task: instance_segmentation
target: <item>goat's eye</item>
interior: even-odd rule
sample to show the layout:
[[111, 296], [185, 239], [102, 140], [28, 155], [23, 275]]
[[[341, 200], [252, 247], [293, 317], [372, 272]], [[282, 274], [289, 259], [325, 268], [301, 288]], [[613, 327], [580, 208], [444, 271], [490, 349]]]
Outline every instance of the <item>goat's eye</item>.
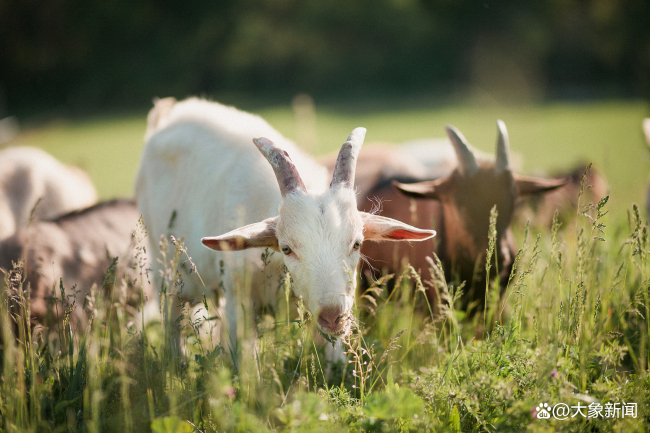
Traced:
[[355, 250], [359, 250], [361, 246], [361, 242], [360, 241], [356, 241], [353, 246], [354, 251]]
[[292, 253], [292, 249], [288, 246], [286, 246], [286, 245], [282, 247], [281, 250], [285, 255], [290, 255]]

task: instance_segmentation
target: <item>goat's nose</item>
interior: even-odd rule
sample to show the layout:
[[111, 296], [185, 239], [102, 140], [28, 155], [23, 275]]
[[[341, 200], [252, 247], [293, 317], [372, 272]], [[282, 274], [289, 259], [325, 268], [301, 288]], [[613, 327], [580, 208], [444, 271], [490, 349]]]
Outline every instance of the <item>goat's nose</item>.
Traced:
[[342, 308], [339, 306], [331, 306], [329, 307], [325, 307], [320, 310], [317, 321], [320, 326], [329, 329], [335, 329], [339, 325], [342, 315]]

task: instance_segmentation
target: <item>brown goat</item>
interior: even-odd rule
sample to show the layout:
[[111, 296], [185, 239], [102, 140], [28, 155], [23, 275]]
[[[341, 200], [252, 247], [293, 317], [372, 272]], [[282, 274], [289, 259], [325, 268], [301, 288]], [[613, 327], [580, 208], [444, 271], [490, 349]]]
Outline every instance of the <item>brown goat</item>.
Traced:
[[[113, 257], [119, 257], [118, 276], [128, 272], [132, 279], [138, 278], [137, 273], [126, 268], [134, 260], [132, 234], [138, 223], [140, 214], [134, 202], [130, 200], [114, 200], [101, 203], [79, 211], [72, 212], [49, 221], [37, 221], [0, 243], [0, 268], [10, 271], [14, 263], [21, 259], [24, 263], [24, 288], [29, 284], [31, 316], [36, 323], [51, 325], [57, 321], [63, 313], [61, 306], [54, 308], [54, 302], [48, 302], [51, 296], [58, 298], [60, 279], [68, 294], [75, 285], [75, 307], [71, 318], [82, 324], [86, 323], [87, 317], [83, 310], [84, 299], [93, 285], [102, 286], [105, 273]], [[144, 281], [143, 286], [146, 295], [150, 295], [151, 287]]]
[[[399, 271], [402, 260], [406, 260], [428, 280], [431, 276], [426, 258], [435, 251], [441, 260], [448, 280], [467, 281], [462, 300], [462, 307], [467, 310], [482, 309], [485, 295], [485, 257], [487, 248], [490, 211], [496, 205], [498, 213], [496, 228], [497, 235], [495, 251], [497, 266], [493, 266], [490, 278], [495, 277], [497, 268], [503, 289], [513, 264], [515, 252], [514, 241], [509, 227], [518, 197], [541, 192], [550, 191], [567, 183], [565, 179], [538, 179], [513, 174], [509, 162], [509, 142], [506, 127], [502, 121], [497, 121], [498, 137], [495, 162], [477, 160], [463, 135], [453, 127], [448, 126], [446, 130], [458, 159], [458, 165], [450, 175], [439, 179], [413, 183], [413, 179], [383, 179], [365, 193], [365, 198], [381, 200], [382, 214], [401, 221], [427, 229], [435, 229], [438, 233], [435, 243], [430, 240], [412, 246], [383, 244], [365, 245], [362, 250], [375, 268], [386, 268], [391, 272]], [[437, 305], [437, 294], [430, 288], [428, 295], [431, 305]], [[366, 160], [361, 154], [358, 161], [359, 166]], [[390, 184], [395, 185], [404, 195], [398, 193]]]

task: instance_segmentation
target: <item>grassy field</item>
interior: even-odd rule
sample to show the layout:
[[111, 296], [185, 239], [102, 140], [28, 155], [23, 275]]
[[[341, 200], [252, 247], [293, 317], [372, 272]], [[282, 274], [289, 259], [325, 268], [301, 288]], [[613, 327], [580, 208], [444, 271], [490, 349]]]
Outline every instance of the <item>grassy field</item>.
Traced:
[[[18, 325], [18, 340], [13, 335], [7, 305], [21, 310], [19, 279], [14, 279], [0, 301], [3, 346], [0, 391], [0, 431], [121, 431], [125, 432], [302, 431], [552, 431], [643, 432], [650, 427], [650, 277], [648, 231], [644, 211], [633, 208], [632, 202], [641, 203], [648, 176], [648, 158], [640, 126], [647, 109], [642, 103], [605, 103], [584, 105], [557, 104], [533, 107], [461, 107], [363, 110], [317, 109], [315, 154], [336, 150], [354, 126], [368, 126], [367, 141], [401, 141], [441, 134], [444, 124], [455, 124], [480, 150], [493, 151], [496, 119], [501, 117], [509, 127], [512, 150], [523, 154], [525, 171], [567, 167], [578, 158], [593, 162], [605, 172], [611, 185], [611, 200], [597, 204], [568, 224], [539, 234], [517, 226], [520, 251], [504, 300], [506, 314], [498, 321], [500, 305], [493, 296], [486, 313], [468, 319], [453, 307], [459, 288], [448, 285], [441, 275], [432, 282], [452, 303], [440, 306], [441, 317], [431, 317], [423, 306], [424, 296], [418, 276], [408, 268], [394, 277], [396, 289], [389, 295], [383, 279], [357, 300], [358, 328], [348, 342], [348, 362], [332, 366], [325, 363], [323, 345], [315, 341], [309, 316], [291, 320], [282, 302], [274, 317], [262, 317], [256, 331], [247, 328], [240, 349], [240, 364], [234, 365], [231, 354], [216, 342], [197, 339], [199, 316], [184, 317], [182, 324], [188, 352], [176, 357], [163, 325], [151, 321], [142, 333], [134, 324], [119, 296], [106, 301], [98, 294], [91, 304], [96, 317], [90, 330], [55, 328], [41, 340], [33, 339]], [[16, 144], [39, 145], [65, 161], [79, 163], [91, 172], [102, 196], [130, 195], [145, 126], [144, 116], [58, 124], [23, 132]], [[290, 107], [258, 110], [271, 124], [290, 137], [298, 136]], [[165, 287], [176, 288], [180, 277], [173, 269], [186, 258], [171, 247], [165, 262], [171, 271]], [[279, 293], [288, 293], [287, 279], [279, 282]], [[212, 304], [206, 303], [203, 317], [214, 314]], [[257, 345], [249, 344], [254, 334], [261, 335]], [[240, 297], [247, 311], [246, 295]]]
[[[512, 150], [522, 156], [525, 173], [550, 172], [569, 168], [577, 162], [591, 162], [606, 175], [611, 186], [613, 211], [617, 213], [632, 202], [642, 203], [644, 190], [650, 168], [650, 156], [641, 131], [641, 120], [650, 115], [648, 104], [641, 102], [603, 102], [513, 106], [464, 104], [440, 107], [422, 106], [411, 108], [403, 102], [393, 108], [387, 104], [368, 104], [357, 108], [353, 106], [316, 107], [315, 131], [308, 131], [314, 138], [306, 147], [315, 155], [337, 150], [354, 126], [363, 126], [368, 129], [366, 145], [376, 142], [397, 143], [413, 139], [443, 136], [445, 124], [452, 124], [461, 130], [471, 143], [481, 150], [493, 153], [496, 139], [496, 119], [504, 120], [509, 130]], [[146, 113], [125, 117], [114, 117], [80, 121], [59, 121], [37, 128], [24, 130], [12, 144], [41, 147], [65, 162], [76, 164], [88, 170], [103, 198], [132, 195], [134, 178], [143, 146], [143, 138], [146, 125]], [[253, 109], [286, 136], [293, 139], [300, 138], [301, 130], [297, 129], [293, 110], [289, 105]]]

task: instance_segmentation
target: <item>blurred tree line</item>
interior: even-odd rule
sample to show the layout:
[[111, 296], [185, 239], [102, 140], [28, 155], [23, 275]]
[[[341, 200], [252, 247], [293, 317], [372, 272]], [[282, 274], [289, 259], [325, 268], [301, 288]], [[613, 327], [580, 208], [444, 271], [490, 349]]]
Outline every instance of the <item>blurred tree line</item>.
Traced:
[[476, 0], [218, 0], [214, 1], [194, 0], [1, 0], [0, 5], [0, 115], [65, 107], [72, 112], [148, 106], [153, 96], [170, 96], [240, 94], [254, 97], [308, 93], [317, 96], [342, 96], [349, 94], [445, 92], [473, 88], [505, 96], [541, 98], [566, 97], [647, 97], [650, 93], [650, 2], [646, 0], [538, 0], [533, 2]]

